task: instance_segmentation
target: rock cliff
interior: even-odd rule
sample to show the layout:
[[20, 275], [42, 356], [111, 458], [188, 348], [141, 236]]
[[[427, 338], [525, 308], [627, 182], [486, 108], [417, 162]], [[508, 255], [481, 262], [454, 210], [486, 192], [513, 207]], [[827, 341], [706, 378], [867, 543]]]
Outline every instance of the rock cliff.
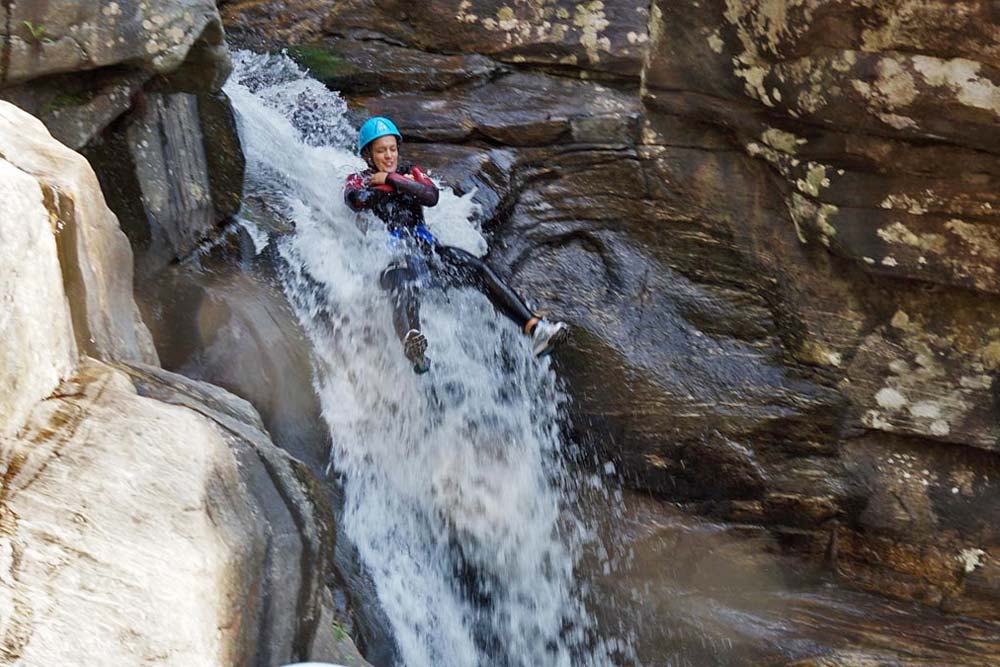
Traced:
[[1000, 508], [1000, 460], [996, 459], [998, 334], [995, 269], [996, 71], [997, 20], [989, 2], [781, 0], [626, 3], [439, 1], [422, 4], [349, 0], [327, 7], [303, 2], [303, 18], [270, 35], [260, 22], [261, 3], [236, 1], [224, 8], [233, 32], [255, 45], [298, 44], [291, 53], [363, 112], [391, 114], [406, 135], [405, 151], [465, 192], [476, 188], [484, 225], [492, 234], [492, 257], [537, 304], [576, 324], [575, 341], [558, 359], [576, 405], [575, 423], [593, 451], [615, 462], [625, 484], [714, 517], [769, 526], [783, 541], [860, 587], [992, 620], [1000, 585], [1000, 540], [992, 519]]

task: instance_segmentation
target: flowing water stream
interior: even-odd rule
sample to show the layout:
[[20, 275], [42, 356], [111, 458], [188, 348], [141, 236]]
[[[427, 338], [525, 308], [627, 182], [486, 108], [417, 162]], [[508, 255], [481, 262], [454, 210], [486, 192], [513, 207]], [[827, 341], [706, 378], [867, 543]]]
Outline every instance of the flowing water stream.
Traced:
[[[343, 101], [284, 57], [242, 53], [234, 54], [235, 70], [226, 88], [238, 112], [247, 164], [246, 197], [262, 202], [280, 219], [294, 222], [294, 233], [272, 238], [283, 261], [283, 286], [313, 344], [316, 368], [314, 382], [333, 441], [330, 465], [343, 476], [346, 501], [342, 528], [357, 547], [372, 576], [406, 666], [535, 665], [608, 665], [611, 654], [629, 650], [622, 642], [596, 636], [575, 570], [592, 536], [578, 513], [576, 476], [568, 475], [564, 458], [564, 395], [547, 361], [533, 358], [528, 341], [479, 294], [471, 290], [425, 291], [421, 312], [434, 370], [423, 377], [413, 374], [393, 333], [389, 298], [378, 286], [379, 274], [394, 258], [381, 222], [356, 216], [343, 202], [342, 184], [346, 176], [364, 165], [351, 149], [356, 136]], [[445, 189], [438, 206], [428, 210], [428, 225], [440, 240], [482, 255], [487, 241], [469, 221], [473, 206], [470, 195], [461, 199]]]

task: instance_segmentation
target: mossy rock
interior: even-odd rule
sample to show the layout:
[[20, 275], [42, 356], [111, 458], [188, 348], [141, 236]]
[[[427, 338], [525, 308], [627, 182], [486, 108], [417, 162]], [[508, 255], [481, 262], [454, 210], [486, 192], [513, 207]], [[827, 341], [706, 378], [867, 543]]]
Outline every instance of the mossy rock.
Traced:
[[328, 84], [333, 81], [338, 81], [359, 74], [362, 70], [339, 54], [334, 52], [329, 45], [319, 44], [310, 44], [291, 47], [287, 49], [288, 55], [299, 64], [309, 70], [313, 77]]
[[90, 102], [94, 99], [95, 95], [93, 91], [88, 90], [78, 93], [62, 93], [57, 95], [42, 105], [40, 112], [44, 115], [63, 110], [82, 106]]

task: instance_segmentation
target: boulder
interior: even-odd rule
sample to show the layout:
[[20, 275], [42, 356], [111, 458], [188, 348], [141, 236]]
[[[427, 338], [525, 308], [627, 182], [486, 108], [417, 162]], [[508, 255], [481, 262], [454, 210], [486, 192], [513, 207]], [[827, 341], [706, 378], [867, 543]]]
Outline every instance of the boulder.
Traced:
[[218, 91], [230, 71], [218, 10], [212, 0], [164, 0], [154, 3], [123, 0], [88, 3], [84, 8], [73, 2], [13, 3], [7, 9], [4, 34], [7, 47], [0, 61], [0, 95], [42, 118], [58, 139], [76, 149], [83, 146], [130, 106], [133, 95], [153, 76], [171, 75], [174, 88], [193, 86]]
[[218, 12], [212, 0], [162, 0], [154, 4], [124, 0], [88, 3], [84, 6], [68, 2], [34, 3], [11, 3], [6, 9], [6, 46], [0, 70], [0, 85], [11, 85], [46, 75], [95, 69], [119, 64], [140, 62], [154, 73], [161, 74], [174, 70], [184, 61], [189, 50], [207, 28], [219, 23]]
[[362, 663], [343, 629], [351, 626], [345, 605], [336, 606], [327, 579], [332, 577], [335, 546], [331, 499], [309, 470], [273, 444], [256, 411], [246, 402], [219, 388], [161, 370], [132, 296], [131, 253], [85, 159], [52, 139], [38, 120], [6, 103], [0, 103], [0, 169], [8, 205], [0, 216], [0, 232], [7, 241], [0, 266], [9, 312], [0, 325], [9, 344], [0, 364], [4, 387], [0, 425], [0, 535], [0, 653], [19, 664], [133, 665], [151, 659], [175, 665], [264, 665], [314, 658]]
[[19, 429], [35, 404], [53, 392], [61, 380], [74, 368], [78, 352], [73, 330], [72, 316], [66, 299], [53, 226], [48, 210], [44, 206], [43, 191], [37, 180], [4, 159], [0, 164], [0, 187], [5, 205], [0, 220], [0, 272], [5, 315], [0, 322], [0, 335], [4, 341], [0, 355], [0, 376], [3, 391], [0, 395], [0, 414], [6, 415], [1, 437], [9, 437]]
[[244, 600], [245, 607], [255, 618], [249, 631], [255, 656], [249, 664], [280, 664], [306, 658], [332, 660], [364, 664], [343, 628], [352, 627], [347, 607], [335, 608], [327, 577], [332, 574], [336, 535], [329, 491], [304, 465], [273, 443], [258, 413], [249, 403], [218, 387], [153, 367], [133, 365], [125, 368], [139, 394], [167, 404], [182, 406], [209, 419], [227, 434], [226, 440], [252, 501], [255, 519], [266, 535], [263, 562], [243, 573], [253, 583], [253, 590]]
[[52, 75], [0, 90], [0, 97], [32, 113], [41, 119], [57, 139], [77, 151], [92, 140], [132, 107], [135, 98], [152, 77], [152, 72], [118, 66], [103, 69]]
[[61, 387], [58, 395], [39, 403], [17, 438], [4, 440], [3, 463], [5, 482], [2, 505], [5, 540], [2, 593], [5, 657], [28, 664], [84, 662], [105, 665], [132, 665], [150, 655], [160, 655], [173, 664], [251, 664], [258, 603], [246, 604], [255, 598], [256, 578], [245, 576], [263, 565], [266, 540], [221, 429], [191, 411], [139, 397], [126, 375], [98, 362], [85, 362]]
[[[47, 252], [55, 242], [62, 269], [62, 284], [69, 307], [76, 346], [80, 353], [108, 360], [156, 363], [156, 356], [148, 330], [142, 322], [132, 296], [131, 250], [114, 214], [106, 205], [93, 170], [83, 157], [54, 140], [41, 122], [7, 102], [0, 102], [0, 153], [11, 170], [17, 170], [34, 180], [42, 198], [38, 201], [33, 194], [21, 194], [30, 198], [33, 217], [44, 216], [48, 223], [46, 231], [54, 240], [40, 241]], [[54, 257], [47, 256], [38, 259], [51, 267]], [[42, 234], [42, 228], [36, 225], [32, 234]], [[21, 220], [10, 218], [12, 225]]]
[[219, 234], [219, 225], [239, 212], [244, 173], [244, 161], [232, 108], [223, 92], [173, 93], [148, 92], [142, 95], [140, 103], [83, 150], [98, 172], [110, 205], [119, 216], [138, 257], [137, 268], [144, 277], [156, 273], [172, 260], [187, 257], [203, 242], [213, 239]]
[[[165, 0], [154, 3], [124, 1], [93, 3], [82, 9], [73, 3], [55, 2], [29, 7], [16, 4], [8, 8], [5, 43], [9, 46], [0, 59], [0, 96], [41, 118], [56, 138], [75, 150], [86, 147], [106, 188], [116, 191], [110, 202], [133, 238], [153, 239], [158, 256], [168, 259], [188, 255], [199, 242], [216, 234], [216, 224], [238, 211], [244, 167], [231, 107], [220, 90], [231, 69], [221, 23], [215, 4], [207, 0]], [[114, 146], [102, 155], [105, 145]]]
[[239, 665], [280, 664], [309, 657], [340, 660], [358, 655], [330, 638], [339, 622], [323, 577], [334, 548], [327, 499], [304, 480], [293, 459], [272, 444], [252, 406], [223, 390], [146, 366], [113, 367], [86, 359], [53, 397], [38, 403], [16, 438], [6, 440], [1, 455], [6, 483], [0, 507], [7, 547], [2, 557], [6, 575], [0, 594], [4, 606], [5, 656], [29, 664], [82, 661], [103, 665], [129, 665], [149, 654], [163, 655], [164, 664]]

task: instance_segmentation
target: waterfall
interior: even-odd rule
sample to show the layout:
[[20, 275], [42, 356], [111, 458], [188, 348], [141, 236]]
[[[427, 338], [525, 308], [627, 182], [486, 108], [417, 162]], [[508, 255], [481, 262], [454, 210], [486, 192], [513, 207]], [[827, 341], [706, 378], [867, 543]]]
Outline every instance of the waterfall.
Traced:
[[[575, 483], [562, 456], [565, 397], [547, 360], [534, 359], [528, 340], [475, 290], [425, 290], [421, 316], [430, 345], [431, 373], [414, 375], [393, 332], [389, 299], [379, 287], [379, 273], [394, 259], [382, 222], [352, 213], [342, 200], [345, 176], [364, 167], [352, 148], [356, 133], [347, 120], [346, 103], [283, 56], [234, 53], [235, 70], [226, 88], [237, 110], [247, 163], [246, 198], [264, 205], [275, 218], [294, 223], [294, 231], [271, 239], [283, 261], [282, 284], [314, 346], [314, 383], [332, 439], [331, 466], [342, 476], [346, 500], [342, 529], [356, 545], [370, 573], [407, 667], [608, 665], [611, 642], [596, 638], [574, 571], [590, 535], [576, 508]], [[438, 238], [482, 256], [487, 242], [470, 221], [473, 201], [445, 190], [438, 206], [427, 211], [428, 225]]]

